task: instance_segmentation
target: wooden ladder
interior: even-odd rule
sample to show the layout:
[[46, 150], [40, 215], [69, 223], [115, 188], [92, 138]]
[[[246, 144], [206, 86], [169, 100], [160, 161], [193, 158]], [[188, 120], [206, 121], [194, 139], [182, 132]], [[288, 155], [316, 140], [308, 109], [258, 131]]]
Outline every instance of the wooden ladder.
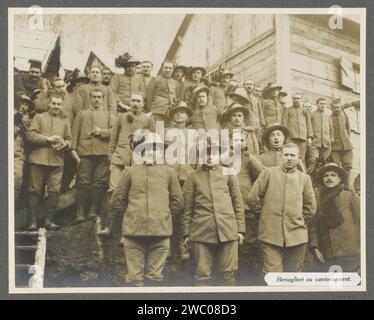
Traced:
[[30, 231], [21, 231], [15, 232], [15, 256], [16, 262], [15, 267], [16, 283], [16, 287], [31, 288], [43, 288], [46, 253], [46, 244], [47, 240], [46, 233], [46, 229], [41, 228], [37, 231], [32, 232]]

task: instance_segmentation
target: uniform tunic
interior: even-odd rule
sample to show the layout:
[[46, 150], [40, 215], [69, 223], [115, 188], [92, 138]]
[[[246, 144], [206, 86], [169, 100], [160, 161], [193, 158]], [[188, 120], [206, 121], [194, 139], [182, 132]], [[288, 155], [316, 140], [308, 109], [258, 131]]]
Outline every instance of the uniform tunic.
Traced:
[[[108, 156], [108, 149], [109, 139], [114, 118], [112, 114], [102, 109], [95, 110], [95, 109], [91, 107], [88, 109], [80, 112], [77, 116], [74, 121], [72, 132], [73, 137], [72, 144], [72, 149], [77, 151], [79, 156], [89, 156], [93, 155], [98, 156]], [[101, 136], [95, 136], [91, 135], [93, 126], [99, 127], [101, 130]]]
[[331, 117], [323, 112], [317, 110], [311, 113], [311, 121], [313, 132], [313, 138], [312, 145], [319, 148], [331, 148], [331, 140], [334, 136], [334, 130], [332, 122]]
[[281, 167], [274, 167], [263, 170], [254, 184], [248, 196], [248, 201], [256, 203], [260, 200], [264, 201], [259, 221], [258, 234], [259, 240], [269, 244], [281, 247], [290, 247], [300, 245], [308, 242], [308, 236], [307, 221], [315, 215], [316, 211], [316, 201], [310, 177], [295, 168], [289, 171]]
[[83, 86], [82, 85], [82, 89], [80, 93], [82, 97], [82, 106], [75, 106], [79, 111], [88, 109], [91, 103], [90, 99], [90, 95], [93, 89], [97, 88], [102, 90], [104, 92], [103, 105], [103, 109], [107, 111], [109, 111], [116, 115], [117, 111], [117, 105], [114, 93], [113, 92], [110, 87], [100, 84], [102, 83], [97, 84], [89, 83]]
[[177, 81], [172, 78], [166, 78], [162, 76], [158, 76], [151, 80], [148, 87], [146, 91], [147, 109], [154, 114], [162, 115], [166, 115], [167, 112], [172, 106], [175, 102], [177, 97], [177, 93], [178, 85]]
[[266, 127], [270, 127], [273, 125], [282, 123], [283, 108], [281, 104], [276, 100], [268, 99], [264, 99], [263, 104], [263, 111], [265, 123]]
[[129, 136], [137, 130], [142, 128], [147, 129], [151, 131], [155, 131], [155, 126], [154, 121], [143, 113], [139, 115], [135, 115], [131, 114], [133, 121], [130, 123], [128, 119], [130, 113], [119, 113], [116, 118], [112, 129], [110, 138], [109, 147], [109, 155], [111, 163], [112, 164], [123, 166], [127, 166], [131, 165], [132, 152], [130, 147], [130, 143]]
[[122, 74], [115, 74], [111, 80], [110, 87], [115, 96], [116, 102], [121, 102], [124, 104], [129, 106], [131, 101], [131, 94], [136, 92], [140, 92], [145, 97], [145, 87], [141, 77], [137, 75], [129, 76]]
[[216, 244], [224, 242], [233, 241], [238, 239], [238, 233], [245, 233], [245, 224], [243, 202], [239, 184], [236, 176], [227, 176], [222, 173], [223, 168], [218, 166], [208, 170], [203, 166], [189, 176], [184, 186], [184, 191], [185, 209], [181, 220], [182, 232], [183, 236], [189, 236], [191, 241]]
[[291, 107], [283, 109], [282, 125], [288, 128], [289, 132], [289, 139], [296, 139], [300, 140], [307, 141], [308, 138], [313, 136], [313, 131], [310, 118], [310, 113], [306, 111], [300, 107]]
[[69, 147], [70, 147], [72, 137], [69, 120], [63, 117], [57, 117], [51, 116], [49, 112], [44, 112], [46, 113], [36, 115], [33, 120], [27, 135], [27, 139], [30, 143], [31, 151], [28, 160], [29, 163], [47, 166], [64, 166], [64, 150], [57, 151], [53, 149], [52, 144], [47, 142], [47, 138], [54, 135], [58, 135], [67, 142]]
[[111, 205], [115, 210], [124, 212], [122, 231], [124, 236], [171, 236], [173, 231], [172, 228], [172, 215], [179, 215], [183, 207], [183, 195], [177, 178], [173, 170], [165, 165], [134, 165], [122, 175], [117, 187], [114, 191], [111, 201]]
[[346, 114], [342, 111], [337, 115], [333, 114], [332, 113], [331, 117], [333, 125], [334, 135], [334, 142], [332, 146], [332, 150], [338, 150], [336, 151], [345, 150], [352, 150], [353, 148], [350, 139], [350, 126], [348, 118]]

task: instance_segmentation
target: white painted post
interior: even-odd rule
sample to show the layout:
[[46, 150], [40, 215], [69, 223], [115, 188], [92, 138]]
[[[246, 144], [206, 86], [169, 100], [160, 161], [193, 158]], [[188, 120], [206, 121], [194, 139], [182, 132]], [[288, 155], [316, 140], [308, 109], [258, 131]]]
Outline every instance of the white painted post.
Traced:
[[46, 251], [47, 233], [45, 228], [40, 228], [38, 233], [37, 248], [35, 255], [34, 272], [33, 276], [30, 278], [29, 285], [30, 288], [34, 288], [39, 289], [43, 288], [44, 282], [45, 261], [46, 257]]

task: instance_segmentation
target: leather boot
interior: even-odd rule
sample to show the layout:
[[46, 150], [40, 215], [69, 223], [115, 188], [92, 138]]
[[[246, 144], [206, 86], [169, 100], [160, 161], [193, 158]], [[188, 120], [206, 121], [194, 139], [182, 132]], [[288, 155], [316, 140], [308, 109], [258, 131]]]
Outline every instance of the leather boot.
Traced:
[[60, 228], [61, 227], [57, 225], [53, 222], [56, 209], [58, 203], [59, 195], [54, 193], [50, 193], [45, 201], [45, 206], [44, 206], [46, 211], [45, 226], [47, 230], [56, 230]]
[[91, 221], [91, 219], [96, 219], [97, 216], [100, 215], [101, 211], [101, 208], [104, 196], [106, 192], [106, 189], [94, 187], [91, 192], [91, 208], [90, 208], [88, 217]]
[[29, 194], [28, 201], [29, 219], [28, 226], [28, 230], [32, 231], [36, 231], [37, 229], [37, 212], [39, 208], [40, 200], [38, 195], [34, 194]]
[[53, 218], [52, 218], [48, 216], [48, 217], [45, 218], [45, 227], [47, 230], [51, 230], [54, 231], [60, 229], [60, 228], [61, 227], [53, 222]]
[[80, 191], [77, 192], [77, 202], [76, 200], [77, 205], [76, 218], [74, 222], [74, 224], [78, 224], [84, 222], [86, 219], [85, 215], [86, 217], [85, 211], [86, 205], [88, 198], [87, 192], [78, 190]]

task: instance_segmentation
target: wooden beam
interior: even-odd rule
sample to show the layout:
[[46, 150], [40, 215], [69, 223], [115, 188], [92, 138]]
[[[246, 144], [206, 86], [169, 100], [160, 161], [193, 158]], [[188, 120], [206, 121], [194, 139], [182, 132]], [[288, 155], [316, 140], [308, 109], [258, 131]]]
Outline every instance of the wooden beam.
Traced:
[[275, 17], [276, 47], [276, 81], [283, 87], [283, 91], [285, 91], [289, 94], [286, 98], [286, 102], [290, 103], [292, 94], [291, 89], [291, 83], [292, 79], [291, 74], [291, 62], [290, 29], [289, 16], [285, 14], [276, 14]]
[[211, 72], [224, 63], [228, 62], [233, 59], [240, 54], [241, 54], [247, 50], [260, 43], [267, 38], [273, 35], [276, 29], [272, 28], [258, 36], [239, 48], [232, 51], [229, 56], [226, 56], [221, 59], [217, 62], [211, 66], [208, 67], [208, 73]]

